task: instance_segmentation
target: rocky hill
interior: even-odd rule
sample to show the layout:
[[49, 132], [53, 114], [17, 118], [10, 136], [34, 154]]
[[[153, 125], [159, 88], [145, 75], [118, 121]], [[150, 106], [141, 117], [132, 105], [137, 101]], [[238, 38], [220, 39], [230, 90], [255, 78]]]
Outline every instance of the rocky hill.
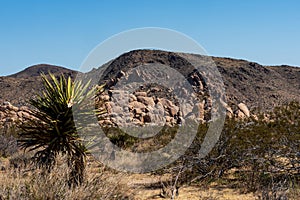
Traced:
[[[228, 106], [228, 111], [232, 114], [244, 116], [257, 109], [265, 110], [269, 110], [276, 106], [295, 100], [300, 102], [300, 68], [288, 66], [263, 66], [257, 63], [228, 58], [208, 57], [196, 55], [202, 59], [211, 59], [217, 67], [222, 77], [225, 87]], [[191, 73], [193, 66], [184, 57], [172, 52], [168, 52], [155, 50], [136, 50], [124, 54], [106, 64], [105, 67], [100, 67], [87, 73], [88, 76], [95, 78], [101, 83], [106, 82], [108, 91], [103, 99], [111, 100], [113, 93], [118, 93], [118, 91], [114, 91], [114, 86], [123, 78], [128, 76], [128, 72], [138, 66], [142, 66], [146, 67], [150, 64], [156, 63], [169, 66], [181, 72], [188, 81], [203, 99], [203, 103], [200, 103], [198, 107], [201, 120], [205, 120], [205, 112], [210, 109], [209, 97], [207, 95], [207, 84], [204, 77], [200, 74], [195, 72]], [[50, 72], [56, 75], [65, 74], [74, 78], [78, 72], [61, 67], [42, 64], [30, 67], [18, 73], [8, 76], [0, 77], [0, 103], [9, 102], [13, 105], [19, 107], [26, 105], [26, 102], [42, 89], [40, 74], [42, 72], [46, 73]], [[166, 88], [160, 87], [159, 84], [144, 87], [137, 90], [130, 97], [130, 104], [128, 108], [131, 113], [131, 117], [138, 123], [151, 122], [151, 118], [155, 118], [155, 116], [149, 117], [146, 113], [151, 111], [159, 113], [160, 108], [166, 109], [169, 114], [167, 122], [176, 123], [180, 114], [178, 106], [170, 91]], [[122, 111], [123, 108], [116, 107], [115, 105], [106, 105], [109, 110], [113, 107]], [[187, 97], [193, 98], [195, 97], [186, 94]], [[182, 54], [180, 55], [191, 56], [190, 54]], [[115, 120], [108, 120], [109, 124]], [[185, 111], [180, 111], [182, 116]], [[102, 77], [98, 77], [101, 72]], [[144, 75], [138, 75], [140, 78]]]
[[[237, 105], [238, 103], [243, 102], [252, 109], [257, 108], [264, 110], [272, 109], [275, 105], [280, 105], [293, 100], [300, 101], [300, 68], [288, 66], [263, 66], [257, 63], [234, 59], [229, 58], [211, 57], [220, 72], [222, 76], [225, 87], [228, 103]], [[104, 73], [104, 80], [114, 79], [119, 75], [120, 69], [124, 72], [142, 64], [153, 63], [158, 63], [170, 66], [176, 69], [180, 69], [183, 74], [187, 71], [191, 64], [173, 52], [168, 52], [152, 50], [136, 50], [124, 54], [112, 61]]]
[[256, 63], [243, 60], [238, 60], [227, 58], [212, 57], [222, 75], [224, 82], [228, 99], [228, 101], [235, 104], [239, 102], [245, 102], [251, 109], [258, 108], [264, 110], [269, 110], [276, 106], [284, 104], [291, 101], [300, 101], [300, 68], [283, 65], [281, 66], [263, 66]]
[[[98, 77], [99, 83], [106, 83], [109, 91], [105, 98], [111, 102], [106, 105], [111, 114], [108, 118], [107, 122], [125, 123], [126, 121], [135, 122], [136, 124], [151, 123], [153, 120], [157, 122], [164, 121], [156, 116], [162, 108], [167, 113], [166, 120], [172, 124], [179, 122], [177, 117], [188, 116], [197, 110], [198, 116], [191, 117], [200, 121], [205, 121], [211, 119], [208, 115], [212, 109], [211, 104], [211, 99], [208, 94], [208, 86], [212, 87], [214, 83], [210, 83], [204, 75], [210, 72], [195, 73], [193, 65], [188, 60], [195, 57], [200, 60], [200, 65], [215, 65], [218, 69], [223, 80], [227, 99], [227, 114], [231, 116], [242, 117], [250, 116], [250, 113], [254, 113], [258, 110], [270, 110], [276, 106], [284, 104], [291, 101], [300, 101], [300, 68], [287, 66], [263, 66], [253, 62], [228, 58], [211, 57], [153, 50], [137, 50], [123, 54], [109, 63], [103, 68], [98, 69], [89, 74], [92, 77]], [[155, 68], [155, 64], [169, 66], [181, 73], [197, 93], [197, 97], [202, 101], [193, 108], [191, 101], [196, 97], [188, 93], [184, 94], [186, 98], [185, 106], [180, 110], [175, 98], [172, 97], [170, 88], [163, 88], [158, 85], [140, 85], [133, 90], [134, 92], [128, 97], [129, 105], [125, 103], [121, 104], [126, 96], [118, 90], [119, 86], [125, 84], [121, 81], [133, 79], [151, 80], [150, 73], [155, 74], [155, 69], [149, 71], [149, 68]], [[125, 111], [129, 111], [128, 116], [124, 116]], [[130, 87], [124, 90], [132, 90]], [[204, 66], [199, 68], [205, 70]], [[101, 72], [102, 77], [99, 76]]]

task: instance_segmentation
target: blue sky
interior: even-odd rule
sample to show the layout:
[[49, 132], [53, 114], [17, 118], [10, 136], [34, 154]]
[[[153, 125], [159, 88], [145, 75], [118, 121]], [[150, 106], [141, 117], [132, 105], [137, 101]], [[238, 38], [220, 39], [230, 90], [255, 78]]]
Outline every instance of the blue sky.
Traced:
[[286, 64], [300, 66], [300, 1], [284, 0], [244, 0], [213, 0], [209, 1], [193, 0], [97, 0], [89, 0], [84, 1], [34, 0], [18, 1], [14, 0], [0, 0], [0, 75], [6, 75], [14, 73], [34, 64], [45, 63], [63, 66], [77, 70], [85, 58], [94, 47], [113, 35], [133, 28], [152, 27], [159, 27], [172, 29], [184, 33], [198, 42], [210, 55], [246, 59], [268, 65]]

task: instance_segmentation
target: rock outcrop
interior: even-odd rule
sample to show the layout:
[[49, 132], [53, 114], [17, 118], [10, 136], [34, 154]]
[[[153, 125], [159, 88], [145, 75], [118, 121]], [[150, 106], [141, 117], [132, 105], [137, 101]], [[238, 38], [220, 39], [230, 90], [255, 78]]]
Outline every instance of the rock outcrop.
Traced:
[[33, 118], [33, 117], [29, 108], [25, 106], [18, 107], [14, 106], [9, 102], [3, 102], [1, 106], [0, 104], [0, 127], [4, 127], [5, 130], [8, 127], [12, 127]]
[[107, 112], [100, 121], [100, 125], [113, 125], [124, 126], [135, 125], [142, 126], [146, 124], [154, 124], [163, 126], [165, 124], [171, 125], [180, 124], [180, 111], [178, 106], [177, 106], [171, 101], [165, 98], [158, 98], [154, 96], [149, 96], [148, 92], [142, 91], [138, 91], [132, 94], [127, 95], [123, 92], [119, 91], [109, 90], [109, 94], [104, 94], [101, 99], [105, 101], [101, 109], [104, 108], [108, 111]]

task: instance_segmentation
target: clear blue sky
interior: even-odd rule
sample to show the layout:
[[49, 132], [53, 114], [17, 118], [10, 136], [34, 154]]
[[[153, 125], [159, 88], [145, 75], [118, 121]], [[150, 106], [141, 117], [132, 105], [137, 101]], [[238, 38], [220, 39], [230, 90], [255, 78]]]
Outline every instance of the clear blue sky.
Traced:
[[258, 62], [262, 64], [286, 64], [300, 66], [300, 1], [284, 0], [210, 0], [180, 0], [88, 0], [84, 1], [34, 0], [0, 0], [0, 75], [12, 74], [34, 64], [43, 63], [54, 64], [70, 68], [77, 69], [91, 50], [102, 41], [115, 34], [129, 29], [145, 27], [159, 27], [173, 29], [183, 33], [195, 39], [211, 55], [245, 59]]

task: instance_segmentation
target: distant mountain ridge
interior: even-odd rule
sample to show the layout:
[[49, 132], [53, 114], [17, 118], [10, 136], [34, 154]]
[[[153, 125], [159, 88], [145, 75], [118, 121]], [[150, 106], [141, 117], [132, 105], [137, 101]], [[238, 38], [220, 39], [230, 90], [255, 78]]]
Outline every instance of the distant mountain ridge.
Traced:
[[[250, 108], [272, 109], [274, 106], [283, 104], [294, 100], [300, 102], [300, 68], [283, 65], [284, 66], [263, 66], [257, 63], [228, 58], [212, 57], [222, 76], [226, 91], [226, 93], [229, 104], [236, 104], [243, 102]], [[41, 72], [47, 73], [50, 72], [56, 75], [63, 74], [75, 78], [78, 72], [62, 67], [43, 64], [30, 67], [13, 75], [0, 77], [0, 102], [8, 101], [17, 106], [25, 104], [34, 94], [42, 89], [39, 76]], [[107, 64], [108, 66], [105, 73], [106, 79], [115, 77], [121, 70], [125, 71], [130, 68], [145, 63], [150, 63], [157, 62], [168, 65], [175, 66], [184, 66], [189, 64], [176, 56], [176, 53], [156, 50], [135, 50], [122, 55]], [[101, 67], [88, 72], [96, 77], [102, 71]]]
[[28, 101], [37, 93], [42, 90], [42, 82], [40, 76], [42, 72], [46, 74], [51, 73], [57, 76], [63, 74], [66, 76], [70, 76], [73, 78], [75, 78], [78, 72], [73, 70], [58, 66], [51, 65], [45, 64], [38, 64], [40, 65], [35, 65], [27, 68], [15, 74], [7, 76], [0, 76], [0, 102], [8, 101], [9, 102], [16, 106], [28, 105]]
[[25, 69], [19, 72], [8, 76], [8, 77], [17, 78], [24, 78], [40, 76], [41, 73], [45, 73], [46, 74], [49, 72], [53, 74], [64, 74], [72, 76], [72, 74], [73, 76], [75, 71], [73, 70], [68, 69], [64, 67], [52, 65], [46, 64], [37, 64], [39, 65], [35, 65], [28, 67]]

